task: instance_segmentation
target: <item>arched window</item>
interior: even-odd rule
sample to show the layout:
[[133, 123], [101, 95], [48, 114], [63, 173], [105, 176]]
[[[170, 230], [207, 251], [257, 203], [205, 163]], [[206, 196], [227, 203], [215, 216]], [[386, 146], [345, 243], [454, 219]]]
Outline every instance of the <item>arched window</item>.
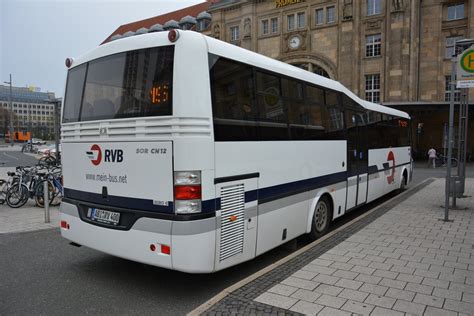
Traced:
[[330, 78], [330, 77], [326, 70], [325, 70], [321, 67], [318, 65], [311, 63], [293, 63], [292, 65], [306, 70], [325, 77]]

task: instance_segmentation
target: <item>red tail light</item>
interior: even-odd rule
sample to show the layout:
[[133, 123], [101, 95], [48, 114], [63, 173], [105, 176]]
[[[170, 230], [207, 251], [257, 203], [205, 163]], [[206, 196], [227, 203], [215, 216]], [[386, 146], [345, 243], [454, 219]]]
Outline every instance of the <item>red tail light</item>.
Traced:
[[184, 200], [201, 199], [201, 185], [193, 185], [191, 186], [175, 186], [175, 199], [178, 200]]
[[61, 221], [60, 223], [60, 227], [64, 229], [69, 229], [70, 227], [68, 223], [66, 222], [68, 221]]
[[171, 251], [170, 246], [164, 245], [162, 243], [161, 248], [161, 253], [169, 255], [171, 254]]

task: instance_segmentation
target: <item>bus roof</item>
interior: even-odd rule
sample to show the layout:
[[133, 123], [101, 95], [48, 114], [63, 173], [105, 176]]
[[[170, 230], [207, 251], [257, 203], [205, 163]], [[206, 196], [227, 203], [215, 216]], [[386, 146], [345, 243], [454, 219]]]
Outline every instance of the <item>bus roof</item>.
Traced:
[[[221, 56], [265, 69], [270, 69], [275, 72], [308, 82], [330, 89], [344, 93], [349, 97], [366, 109], [369, 110], [405, 118], [411, 118], [408, 114], [402, 111], [387, 107], [364, 100], [362, 100], [339, 82], [313, 73], [297, 67], [231, 44], [202, 34], [194, 31], [187, 31], [179, 30], [180, 39], [177, 41], [189, 39], [199, 40], [199, 38], [206, 41], [209, 52]], [[163, 31], [133, 36], [109, 42], [98, 47], [74, 60], [72, 68], [77, 66], [85, 62], [109, 55], [131, 50], [149, 47], [160, 46], [159, 43], [165, 43], [169, 44], [167, 32]]]

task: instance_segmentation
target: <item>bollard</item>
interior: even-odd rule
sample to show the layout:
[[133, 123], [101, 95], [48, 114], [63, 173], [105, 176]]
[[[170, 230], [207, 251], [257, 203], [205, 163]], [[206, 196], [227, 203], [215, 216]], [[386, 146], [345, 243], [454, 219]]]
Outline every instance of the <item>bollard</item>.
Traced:
[[44, 181], [43, 184], [44, 201], [45, 215], [45, 223], [50, 223], [50, 219], [49, 202], [49, 196], [48, 187], [49, 183], [48, 181]]

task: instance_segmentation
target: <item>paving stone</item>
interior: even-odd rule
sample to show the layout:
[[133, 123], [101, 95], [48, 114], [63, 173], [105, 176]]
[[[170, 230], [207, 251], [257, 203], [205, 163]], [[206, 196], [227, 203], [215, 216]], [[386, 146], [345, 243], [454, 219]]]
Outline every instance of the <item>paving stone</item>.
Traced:
[[310, 264], [303, 267], [302, 266], [302, 270], [308, 271], [320, 274], [330, 275], [336, 271], [337, 270], [332, 268], [321, 266], [316, 265], [312, 264]]
[[372, 255], [368, 255], [363, 259], [365, 260], [369, 260], [371, 262], [378, 262], [382, 263], [387, 259], [382, 257]]
[[350, 271], [354, 266], [354, 265], [346, 263], [340, 262], [334, 262], [334, 263], [330, 265], [330, 267], [335, 269], [340, 270]]
[[326, 267], [332, 264], [333, 263], [335, 262], [331, 260], [326, 260], [318, 258], [314, 260], [310, 263], [313, 264], [321, 266], [326, 266]]
[[360, 302], [364, 302], [364, 301], [367, 297], [369, 294], [369, 293], [358, 291], [349, 289], [345, 289], [337, 296], [344, 298]]
[[364, 259], [352, 258], [346, 263], [361, 266], [365, 266], [365, 267], [372, 263], [371, 262], [371, 261]]
[[345, 279], [341, 279], [335, 283], [335, 285], [340, 287], [347, 288], [355, 290], [359, 289], [362, 286], [363, 282], [353, 280]]
[[377, 270], [372, 274], [375, 276], [386, 278], [395, 279], [398, 275], [398, 273], [396, 272], [384, 270]]
[[423, 277], [418, 276], [411, 274], [400, 273], [397, 277], [396, 280], [404, 281], [407, 282], [418, 283], [418, 284], [422, 282], [423, 278]]
[[423, 270], [429, 270], [430, 264], [425, 263], [413, 262], [408, 262], [406, 266], [409, 267], [410, 267]]
[[331, 254], [326, 253], [322, 255], [318, 258], [325, 260], [333, 261], [338, 262], [345, 263], [351, 259], [350, 257], [341, 256], [332, 254]]
[[407, 283], [406, 287], [405, 285], [405, 290], [406, 290], [423, 294], [431, 295], [431, 294], [433, 291], [434, 287], [426, 285], [417, 284], [413, 283]]
[[295, 277], [308, 280], [311, 280], [319, 273], [313, 272], [302, 270], [300, 270], [296, 272], [291, 276]]
[[415, 315], [423, 315], [426, 306], [421, 304], [406, 301], [402, 300], [397, 300], [393, 307], [394, 310], [396, 310]]
[[446, 309], [459, 312], [461, 313], [465, 313], [471, 316], [474, 310], [474, 304], [447, 299], [446, 299], [444, 304], [443, 309]]
[[364, 283], [360, 288], [359, 291], [370, 293], [378, 295], [384, 295], [388, 289], [388, 287], [384, 286], [376, 285], [368, 283]]
[[437, 307], [439, 308], [443, 306], [444, 300], [444, 298], [428, 295], [418, 293], [415, 295], [415, 299], [414, 297], [413, 302], [421, 304], [426, 305]]
[[392, 308], [396, 301], [396, 299], [384, 296], [372, 294], [370, 294], [366, 299], [364, 302], [369, 304], [387, 308]]
[[394, 288], [403, 289], [407, 283], [406, 281], [395, 280], [391, 279], [383, 278], [379, 283], [379, 285], [384, 286], [386, 286], [390, 288]]
[[459, 315], [455, 312], [444, 309], [441, 309], [430, 306], [427, 306], [426, 308], [425, 315], [434, 316], [456, 316]]
[[394, 265], [380, 262], [371, 262], [373, 263], [369, 264], [369, 267], [374, 268], [378, 270], [390, 270], [390, 268]]
[[435, 278], [439, 278], [437, 277], [441, 274], [439, 272], [423, 270], [424, 269], [415, 269], [415, 272], [412, 274], [419, 276], [424, 277]]
[[272, 293], [266, 292], [256, 297], [255, 301], [265, 304], [274, 306], [286, 309], [288, 309], [295, 304], [298, 300], [294, 298], [284, 296]]
[[[361, 259], [363, 259], [366, 255], [361, 253], [357, 253], [349, 251], [344, 255], [347, 257]], [[348, 263], [350, 263], [349, 261], [351, 260], [349, 260]]]
[[464, 284], [466, 280], [466, 277], [463, 275], [461, 275], [453, 273], [440, 273], [440, 276], [439, 274], [438, 279], [442, 280], [447, 281]]
[[321, 294], [325, 294], [329, 295], [336, 296], [343, 290], [343, 288], [335, 286], [324, 284], [320, 284], [315, 290], [315, 292], [317, 292]]
[[294, 305], [289, 310], [307, 315], [317, 315], [319, 311], [321, 311], [322, 310], [324, 306], [308, 302], [303, 301], [299, 301]]
[[370, 315], [371, 311], [373, 310], [375, 306], [365, 303], [358, 302], [356, 301], [349, 300], [340, 308], [345, 311], [346, 311], [360, 315]]
[[331, 275], [337, 277], [338, 277], [346, 279], [352, 279], [352, 280], [356, 278], [359, 273], [348, 271], [342, 270], [338, 270]]
[[298, 290], [298, 288], [291, 286], [283, 284], [277, 284], [268, 290], [268, 291], [273, 293], [282, 295], [287, 296], [289, 296]]
[[406, 315], [402, 312], [400, 312], [376, 306], [370, 315], [373, 316], [401, 316]]
[[359, 274], [355, 279], [356, 281], [360, 281], [365, 283], [378, 284], [382, 278], [380, 277], [375, 276], [371, 275]]
[[323, 294], [325, 295], [321, 295], [315, 302], [315, 303], [339, 309], [347, 300], [347, 299], [339, 297], [329, 295]]
[[376, 269], [362, 266], [358, 266], [356, 265], [351, 268], [351, 271], [359, 273], [362, 273], [368, 275], [372, 274]]
[[399, 299], [411, 302], [415, 296], [416, 293], [404, 290], [392, 288], [389, 288], [385, 295], [386, 296], [396, 299]]
[[431, 271], [443, 273], [453, 273], [454, 271], [454, 267], [441, 266], [437, 265], [431, 265], [429, 269], [429, 271]]
[[314, 279], [313, 277], [313, 281], [326, 284], [333, 285], [339, 280], [339, 279], [340, 278], [327, 275], [322, 274], [318, 274]]
[[458, 283], [454, 282], [451, 282], [449, 286], [450, 291], [452, 289], [454, 289], [455, 290], [469, 293], [474, 294], [474, 286], [463, 284]]
[[454, 268], [463, 269], [467, 270], [468, 266], [468, 264], [456, 262], [446, 261], [444, 264], [445, 267], [450, 267]]
[[[458, 291], [445, 289], [441, 288], [434, 288], [434, 290], [432, 294], [434, 296], [455, 300], [459, 300], [460, 301], [462, 297], [463, 297], [463, 293]], [[467, 294], [465, 293], [464, 293], [465, 296]]]
[[325, 307], [319, 312], [318, 316], [351, 316], [351, 313], [329, 307]]
[[434, 286], [434, 287], [447, 289], [449, 286], [449, 284], [450, 282], [442, 280], [425, 277], [422, 282], [422, 284], [427, 285]]
[[318, 297], [322, 295], [322, 294], [315, 291], [311, 291], [303, 289], [298, 289], [297, 291], [290, 295], [292, 297], [298, 299], [303, 300], [307, 302], [314, 302]]
[[304, 289], [311, 290], [315, 289], [319, 284], [319, 283], [307, 280], [297, 278], [293, 277], [289, 277], [281, 282], [283, 284], [295, 287]]

